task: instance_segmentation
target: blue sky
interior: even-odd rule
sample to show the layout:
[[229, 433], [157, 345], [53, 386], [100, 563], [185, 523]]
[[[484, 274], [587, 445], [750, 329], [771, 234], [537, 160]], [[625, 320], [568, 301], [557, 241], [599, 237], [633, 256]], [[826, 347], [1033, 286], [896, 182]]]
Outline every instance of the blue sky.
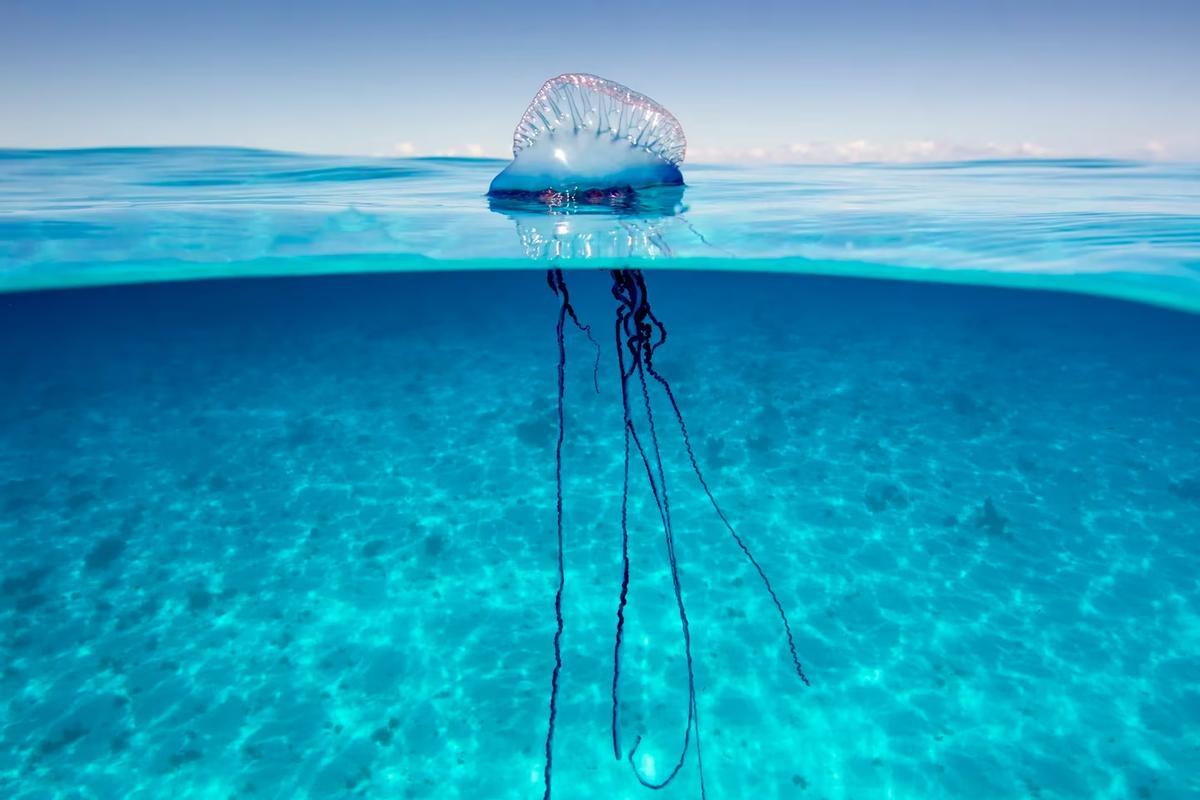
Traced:
[[910, 159], [1004, 155], [1102, 155], [1200, 159], [1200, 2], [1026, 2], [802, 2], [479, 2], [326, 1], [0, 0], [0, 147], [219, 144], [337, 153], [386, 154], [505, 154], [522, 108], [545, 78], [566, 71], [589, 71], [620, 81], [661, 101], [679, 117], [690, 140], [689, 160], [800, 160]]

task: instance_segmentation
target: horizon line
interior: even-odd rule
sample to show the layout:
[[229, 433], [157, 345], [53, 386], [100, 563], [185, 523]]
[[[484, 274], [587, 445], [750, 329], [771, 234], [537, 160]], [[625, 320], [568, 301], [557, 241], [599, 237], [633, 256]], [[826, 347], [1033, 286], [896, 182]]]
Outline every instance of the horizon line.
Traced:
[[[748, 155], [752, 150], [729, 151], [732, 159], [712, 158], [713, 149], [699, 148], [704, 155], [684, 162], [696, 166], [844, 166], [863, 165], [916, 166], [945, 164], [1052, 163], [1161, 164], [1200, 164], [1200, 156], [1173, 157], [1161, 152], [1143, 152], [1139, 154], [1095, 153], [1009, 152], [1002, 150], [964, 148], [960, 156], [945, 152], [921, 154], [906, 153], [899, 157], [886, 157], [876, 151], [857, 159], [847, 152], [831, 158], [807, 157], [790, 146]], [[511, 160], [512, 156], [476, 151], [473, 146], [418, 152], [414, 149], [410, 152], [337, 152], [227, 144], [123, 144], [56, 147], [25, 147], [0, 144], [0, 157], [9, 158], [19, 154], [54, 154], [151, 151], [220, 151], [351, 159], [359, 158], [400, 161], [422, 161], [445, 160], [487, 163], [499, 163]], [[821, 147], [821, 156], [832, 155]]]

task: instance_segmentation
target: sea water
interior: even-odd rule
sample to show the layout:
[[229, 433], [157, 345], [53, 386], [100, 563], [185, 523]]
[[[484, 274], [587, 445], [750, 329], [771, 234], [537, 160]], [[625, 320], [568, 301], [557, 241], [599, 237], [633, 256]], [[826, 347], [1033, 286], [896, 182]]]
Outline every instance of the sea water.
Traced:
[[[553, 793], [560, 798], [699, 797], [694, 755], [667, 791], [651, 794], [612, 753], [609, 698], [620, 562], [621, 415], [607, 267], [641, 267], [669, 338], [654, 360], [673, 385], [711, 488], [766, 570], [791, 619], [811, 689], [796, 680], [774, 606], [693, 480], [678, 436], [662, 428], [681, 579], [691, 622], [709, 798], [1190, 798], [1200, 793], [1200, 590], [1196, 582], [1200, 509], [1200, 203], [1194, 167], [1104, 161], [690, 169], [680, 202], [661, 213], [539, 215], [489, 207], [483, 193], [497, 162], [326, 158], [230, 149], [3, 152], [0, 161], [0, 539], [0, 796], [16, 798], [540, 798], [554, 627], [557, 305], [541, 271], [562, 267], [580, 317], [602, 336], [596, 384], [592, 344], [568, 329], [564, 450], [565, 626]], [[645, 484], [634, 484], [630, 518], [632, 578], [622, 677], [623, 736], [645, 735], [638, 755], [673, 763], [686, 717], [686, 670], [661, 530]]]

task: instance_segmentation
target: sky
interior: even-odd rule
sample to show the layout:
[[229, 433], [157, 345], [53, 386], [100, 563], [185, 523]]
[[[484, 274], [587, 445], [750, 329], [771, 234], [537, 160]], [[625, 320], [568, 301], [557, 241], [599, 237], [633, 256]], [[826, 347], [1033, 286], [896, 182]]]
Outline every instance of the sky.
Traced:
[[1101, 156], [1200, 160], [1200, 1], [909, 0], [755, 2], [735, 0], [493, 2], [448, 0], [203, 0], [0, 0], [0, 147], [43, 148], [135, 145], [234, 145], [310, 152], [376, 155], [507, 155], [519, 116], [544, 79], [563, 72], [593, 72], [649, 95], [676, 113], [689, 139], [689, 161], [929, 160], [994, 156]]

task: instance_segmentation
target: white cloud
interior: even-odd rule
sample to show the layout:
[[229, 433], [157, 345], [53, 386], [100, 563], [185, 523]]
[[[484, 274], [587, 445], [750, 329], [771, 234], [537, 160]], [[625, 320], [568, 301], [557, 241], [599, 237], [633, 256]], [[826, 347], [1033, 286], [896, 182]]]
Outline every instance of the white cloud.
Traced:
[[449, 147], [427, 152], [419, 153], [423, 155], [429, 155], [441, 157], [497, 158], [504, 158], [511, 157], [511, 153], [503, 153], [498, 150], [486, 148], [481, 145], [473, 143]]
[[1003, 144], [991, 142], [981, 145], [965, 145], [926, 139], [892, 142], [877, 142], [861, 138], [843, 141], [795, 142], [787, 145], [772, 147], [728, 148], [698, 146], [689, 148], [687, 160], [696, 163], [714, 162], [731, 163], [757, 162], [768, 163], [792, 162], [811, 163], [897, 162], [902, 163], [915, 162], [961, 160], [977, 158], [1042, 157], [1055, 155], [1051, 150], [1033, 142]]
[[[805, 141], [773, 146], [728, 147], [706, 146], [702, 141], [688, 147], [687, 163], [803, 163], [826, 164], [869, 162], [912, 163], [985, 159], [1077, 157], [1165, 159], [1175, 155], [1161, 140], [1152, 139], [1127, 152], [1105, 152], [1067, 151], [1048, 147], [1033, 141], [1005, 142], [988, 141], [981, 144], [967, 144], [927, 139], [884, 141], [856, 138], [839, 141]], [[473, 143], [437, 148], [422, 148], [409, 141], [393, 143], [390, 155], [403, 157], [430, 156], [508, 159], [512, 156], [509, 151]]]
[[698, 142], [688, 148], [687, 159], [688, 163], [804, 163], [827, 164], [865, 162], [908, 163], [1016, 158], [1120, 158], [1162, 160], [1183, 158], [1200, 159], [1193, 151], [1183, 150], [1156, 137], [1134, 146], [1111, 149], [1069, 149], [1047, 146], [1034, 141], [963, 143], [923, 139], [892, 141], [877, 141], [859, 138], [840, 141], [804, 141], [770, 147], [717, 147]]

